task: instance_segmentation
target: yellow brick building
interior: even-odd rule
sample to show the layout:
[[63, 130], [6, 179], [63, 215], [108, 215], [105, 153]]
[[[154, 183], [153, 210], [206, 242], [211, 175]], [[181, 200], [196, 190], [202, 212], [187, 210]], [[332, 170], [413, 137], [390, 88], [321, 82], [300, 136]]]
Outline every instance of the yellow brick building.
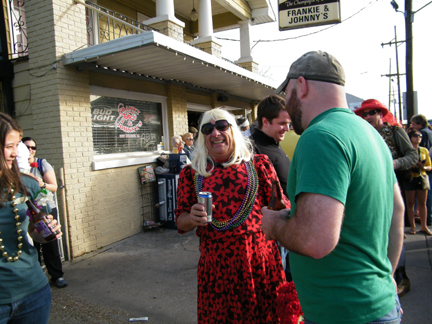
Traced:
[[[203, 0], [191, 1], [169, 0], [93, 0], [34, 0], [25, 2], [25, 9], [20, 2], [2, 0], [5, 25], [1, 29], [3, 49], [2, 77], [2, 109], [17, 118], [26, 136], [33, 136], [38, 142], [38, 157], [45, 158], [54, 166], [57, 178], [64, 188], [58, 191], [60, 217], [63, 222], [68, 257], [73, 258], [125, 238], [142, 230], [142, 190], [137, 171], [138, 166], [155, 163], [159, 155], [158, 144], [163, 141], [167, 152], [171, 136], [184, 134], [203, 111], [221, 106], [239, 115], [252, 114], [259, 100], [274, 91], [275, 84], [256, 73], [257, 66], [250, 54], [251, 42], [250, 25], [275, 21], [267, 0]], [[223, 59], [215, 32], [240, 27], [241, 56], [235, 63]], [[197, 11], [197, 17], [193, 17], [193, 8]]]

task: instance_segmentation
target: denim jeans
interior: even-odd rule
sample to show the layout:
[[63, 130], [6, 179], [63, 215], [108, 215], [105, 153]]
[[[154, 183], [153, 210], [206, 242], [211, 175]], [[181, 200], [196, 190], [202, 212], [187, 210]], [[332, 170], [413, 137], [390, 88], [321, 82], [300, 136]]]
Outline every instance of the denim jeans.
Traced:
[[[402, 318], [400, 302], [398, 296], [396, 295], [395, 305], [393, 309], [386, 315], [378, 319], [368, 323], [366, 324], [398, 324], [400, 323]], [[308, 319], [305, 319], [304, 324], [319, 324], [306, 320]]]
[[0, 305], [0, 324], [47, 324], [49, 316], [51, 303], [51, 291], [48, 283], [45, 287], [35, 293], [10, 304], [4, 304]]

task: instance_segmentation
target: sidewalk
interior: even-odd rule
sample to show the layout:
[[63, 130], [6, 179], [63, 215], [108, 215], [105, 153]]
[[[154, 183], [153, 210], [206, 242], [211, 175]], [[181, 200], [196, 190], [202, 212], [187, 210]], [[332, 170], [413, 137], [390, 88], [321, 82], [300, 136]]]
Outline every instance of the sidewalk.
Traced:
[[407, 324], [413, 324], [432, 323], [432, 314], [430, 310], [432, 302], [432, 237], [419, 233], [412, 235], [408, 234], [409, 227], [406, 227], [405, 230], [407, 237], [404, 241], [406, 252], [406, 264], [407, 274], [411, 283], [411, 291], [401, 298], [401, 303], [404, 313], [402, 323]]
[[[165, 324], [197, 324], [196, 311], [196, 285], [197, 287], [196, 270], [199, 257], [198, 240], [194, 232], [180, 235], [175, 230], [165, 229], [153, 229], [155, 230], [140, 233], [124, 240], [64, 264], [65, 277], [70, 285], [63, 289], [52, 288], [53, 298], [49, 324], [76, 324], [127, 323], [131, 317], [148, 317], [148, 322], [136, 322], [140, 323]], [[426, 237], [422, 234], [408, 235], [405, 240], [407, 273], [411, 282], [411, 291], [401, 298], [404, 315], [402, 323], [407, 324], [432, 323], [432, 314], [429, 310], [432, 300], [432, 272], [430, 252], [432, 248], [432, 237]]]

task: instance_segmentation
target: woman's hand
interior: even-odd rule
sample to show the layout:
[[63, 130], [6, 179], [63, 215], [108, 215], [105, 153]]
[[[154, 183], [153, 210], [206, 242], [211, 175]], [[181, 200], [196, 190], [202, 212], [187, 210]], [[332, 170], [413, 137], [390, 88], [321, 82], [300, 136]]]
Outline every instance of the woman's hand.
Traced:
[[[190, 219], [191, 223], [195, 226], [206, 226], [208, 225], [207, 220], [207, 214], [203, 205], [199, 204], [194, 204], [191, 209], [190, 215]], [[212, 209], [216, 208], [214, 207], [216, 206], [212, 205]]]
[[44, 187], [44, 183], [43, 179], [38, 177], [34, 177], [38, 183], [40, 188]]
[[49, 221], [49, 224], [52, 228], [52, 230], [55, 234], [56, 232], [56, 239], [61, 238], [63, 234], [61, 230], [61, 226], [62, 225], [58, 224], [57, 220], [53, 218], [53, 216], [49, 214], [49, 215], [45, 216], [47, 217]]
[[[35, 241], [42, 244], [47, 242], [38, 231], [32, 221], [30, 221], [29, 226], [28, 232], [34, 241]], [[62, 237], [63, 233], [61, 231], [61, 227], [53, 217], [52, 215], [47, 215], [46, 217], [49, 221], [49, 225], [52, 229], [52, 231], [56, 233], [56, 238], [52, 240], [52, 241], [61, 237]]]
[[[196, 226], [208, 226], [207, 219], [207, 214], [203, 205], [199, 204], [194, 204], [191, 208], [190, 213], [185, 212], [180, 215], [177, 219], [177, 227], [181, 230], [185, 231], [189, 231], [193, 230]], [[212, 209], [215, 209], [215, 205], [212, 205]]]

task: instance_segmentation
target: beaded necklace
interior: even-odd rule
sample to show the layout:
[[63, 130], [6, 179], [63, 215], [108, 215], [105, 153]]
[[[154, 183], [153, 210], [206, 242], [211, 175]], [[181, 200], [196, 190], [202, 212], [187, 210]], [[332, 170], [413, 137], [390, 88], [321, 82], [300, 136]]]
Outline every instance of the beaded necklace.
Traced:
[[[23, 239], [22, 233], [22, 229], [20, 228], [21, 224], [22, 223], [18, 220], [20, 219], [20, 215], [18, 215], [19, 209], [15, 207], [19, 204], [15, 201], [14, 189], [10, 190], [11, 195], [11, 199], [12, 201], [11, 206], [14, 207], [13, 211], [15, 214], [14, 218], [16, 221], [16, 225], [18, 237], [17, 236], [18, 244], [18, 250], [16, 255], [14, 256], [9, 256], [7, 251], [5, 251], [5, 246], [2, 244], [4, 239], [0, 238], [0, 251], [2, 251], [2, 256], [6, 258], [8, 262], [12, 262], [17, 261], [19, 260], [19, 256], [20, 254], [21, 256], [22, 252], [23, 243], [21, 242]], [[1, 236], [1, 231], [0, 234]]]
[[[241, 225], [248, 217], [252, 209], [255, 202], [256, 197], [258, 190], [258, 176], [255, 168], [251, 160], [245, 163], [248, 178], [248, 182], [245, 196], [239, 209], [231, 219], [224, 221], [219, 221], [213, 215], [213, 220], [210, 224], [214, 229], [220, 231], [224, 231], [229, 229], [233, 229]], [[198, 193], [202, 191], [203, 176], [195, 173], [194, 179], [195, 189], [198, 197]]]

